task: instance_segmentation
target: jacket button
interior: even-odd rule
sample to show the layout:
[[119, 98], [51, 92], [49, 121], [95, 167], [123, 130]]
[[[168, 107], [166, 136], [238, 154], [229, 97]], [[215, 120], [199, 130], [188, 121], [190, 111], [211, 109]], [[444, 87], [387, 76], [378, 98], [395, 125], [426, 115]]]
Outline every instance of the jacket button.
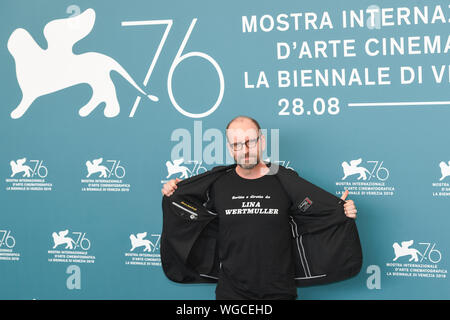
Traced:
[[196, 219], [196, 216], [192, 214], [191, 213], [190, 218], [191, 220]]

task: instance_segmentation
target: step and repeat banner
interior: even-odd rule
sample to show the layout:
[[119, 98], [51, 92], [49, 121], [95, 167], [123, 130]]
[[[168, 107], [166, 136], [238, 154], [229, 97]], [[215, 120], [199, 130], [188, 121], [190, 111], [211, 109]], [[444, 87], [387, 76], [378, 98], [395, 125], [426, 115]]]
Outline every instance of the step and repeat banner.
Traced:
[[226, 147], [225, 126], [237, 115], [253, 116], [260, 124], [267, 141], [264, 158], [296, 170], [303, 178], [339, 196], [347, 189], [358, 210], [357, 224], [363, 249], [363, 267], [356, 277], [339, 283], [298, 289], [299, 299], [449, 299], [450, 159], [448, 133], [450, 114], [450, 7], [448, 1], [215, 1], [95, 1], [3, 0], [0, 5], [0, 63], [1, 67], [0, 150], [0, 299], [214, 299], [215, 284], [176, 284], [166, 278], [161, 267], [160, 240], [162, 226], [161, 189], [169, 179], [190, 177], [233, 161]]

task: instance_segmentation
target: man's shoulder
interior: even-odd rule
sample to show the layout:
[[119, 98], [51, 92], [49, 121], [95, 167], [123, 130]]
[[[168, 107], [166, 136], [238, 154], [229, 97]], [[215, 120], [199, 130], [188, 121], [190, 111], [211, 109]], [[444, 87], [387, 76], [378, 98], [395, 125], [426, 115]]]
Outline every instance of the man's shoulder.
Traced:
[[270, 169], [269, 174], [276, 174], [289, 175], [298, 176], [298, 173], [293, 169], [282, 165], [277, 163], [271, 163], [269, 169]]
[[221, 172], [217, 179], [214, 180], [213, 186], [223, 181], [224, 181], [224, 179], [230, 175], [235, 168], [236, 165], [235, 164], [233, 165], [220, 165], [216, 166], [209, 170], [212, 172]]

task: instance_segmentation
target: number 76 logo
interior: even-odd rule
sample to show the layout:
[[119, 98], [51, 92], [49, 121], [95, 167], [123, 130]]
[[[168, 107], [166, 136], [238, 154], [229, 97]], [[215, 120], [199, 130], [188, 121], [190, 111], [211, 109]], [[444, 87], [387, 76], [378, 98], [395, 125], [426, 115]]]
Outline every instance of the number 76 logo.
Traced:
[[[169, 70], [167, 81], [167, 87], [170, 100], [175, 108], [182, 114], [188, 117], [195, 118], [205, 117], [214, 112], [221, 103], [224, 93], [224, 78], [223, 73], [218, 63], [210, 56], [202, 52], [195, 51], [183, 54], [183, 51], [195, 25], [197, 20], [195, 17], [191, 23], [174, 59]], [[206, 60], [213, 65], [218, 75], [220, 84], [218, 97], [213, 106], [208, 110], [202, 113], [192, 113], [185, 110], [181, 107], [175, 99], [172, 86], [172, 80], [174, 71], [181, 62], [191, 57], [198, 57]], [[146, 86], [163, 47], [174, 21], [169, 19], [167, 20], [128, 21], [122, 22], [122, 26], [164, 25], [167, 25], [158, 47], [155, 55], [148, 70], [143, 83]], [[133, 106], [130, 117], [133, 117], [136, 109], [140, 101], [140, 97], [138, 96]]]

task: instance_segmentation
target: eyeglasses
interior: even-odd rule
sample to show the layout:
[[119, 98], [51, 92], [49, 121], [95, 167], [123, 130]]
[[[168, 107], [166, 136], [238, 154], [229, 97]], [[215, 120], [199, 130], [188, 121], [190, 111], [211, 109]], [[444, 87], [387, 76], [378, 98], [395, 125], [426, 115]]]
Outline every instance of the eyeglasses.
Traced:
[[230, 147], [231, 145], [234, 151], [238, 151], [242, 149], [244, 144], [249, 148], [255, 147], [259, 138], [259, 135], [257, 138], [249, 140], [244, 141], [246, 142], [229, 143]]

